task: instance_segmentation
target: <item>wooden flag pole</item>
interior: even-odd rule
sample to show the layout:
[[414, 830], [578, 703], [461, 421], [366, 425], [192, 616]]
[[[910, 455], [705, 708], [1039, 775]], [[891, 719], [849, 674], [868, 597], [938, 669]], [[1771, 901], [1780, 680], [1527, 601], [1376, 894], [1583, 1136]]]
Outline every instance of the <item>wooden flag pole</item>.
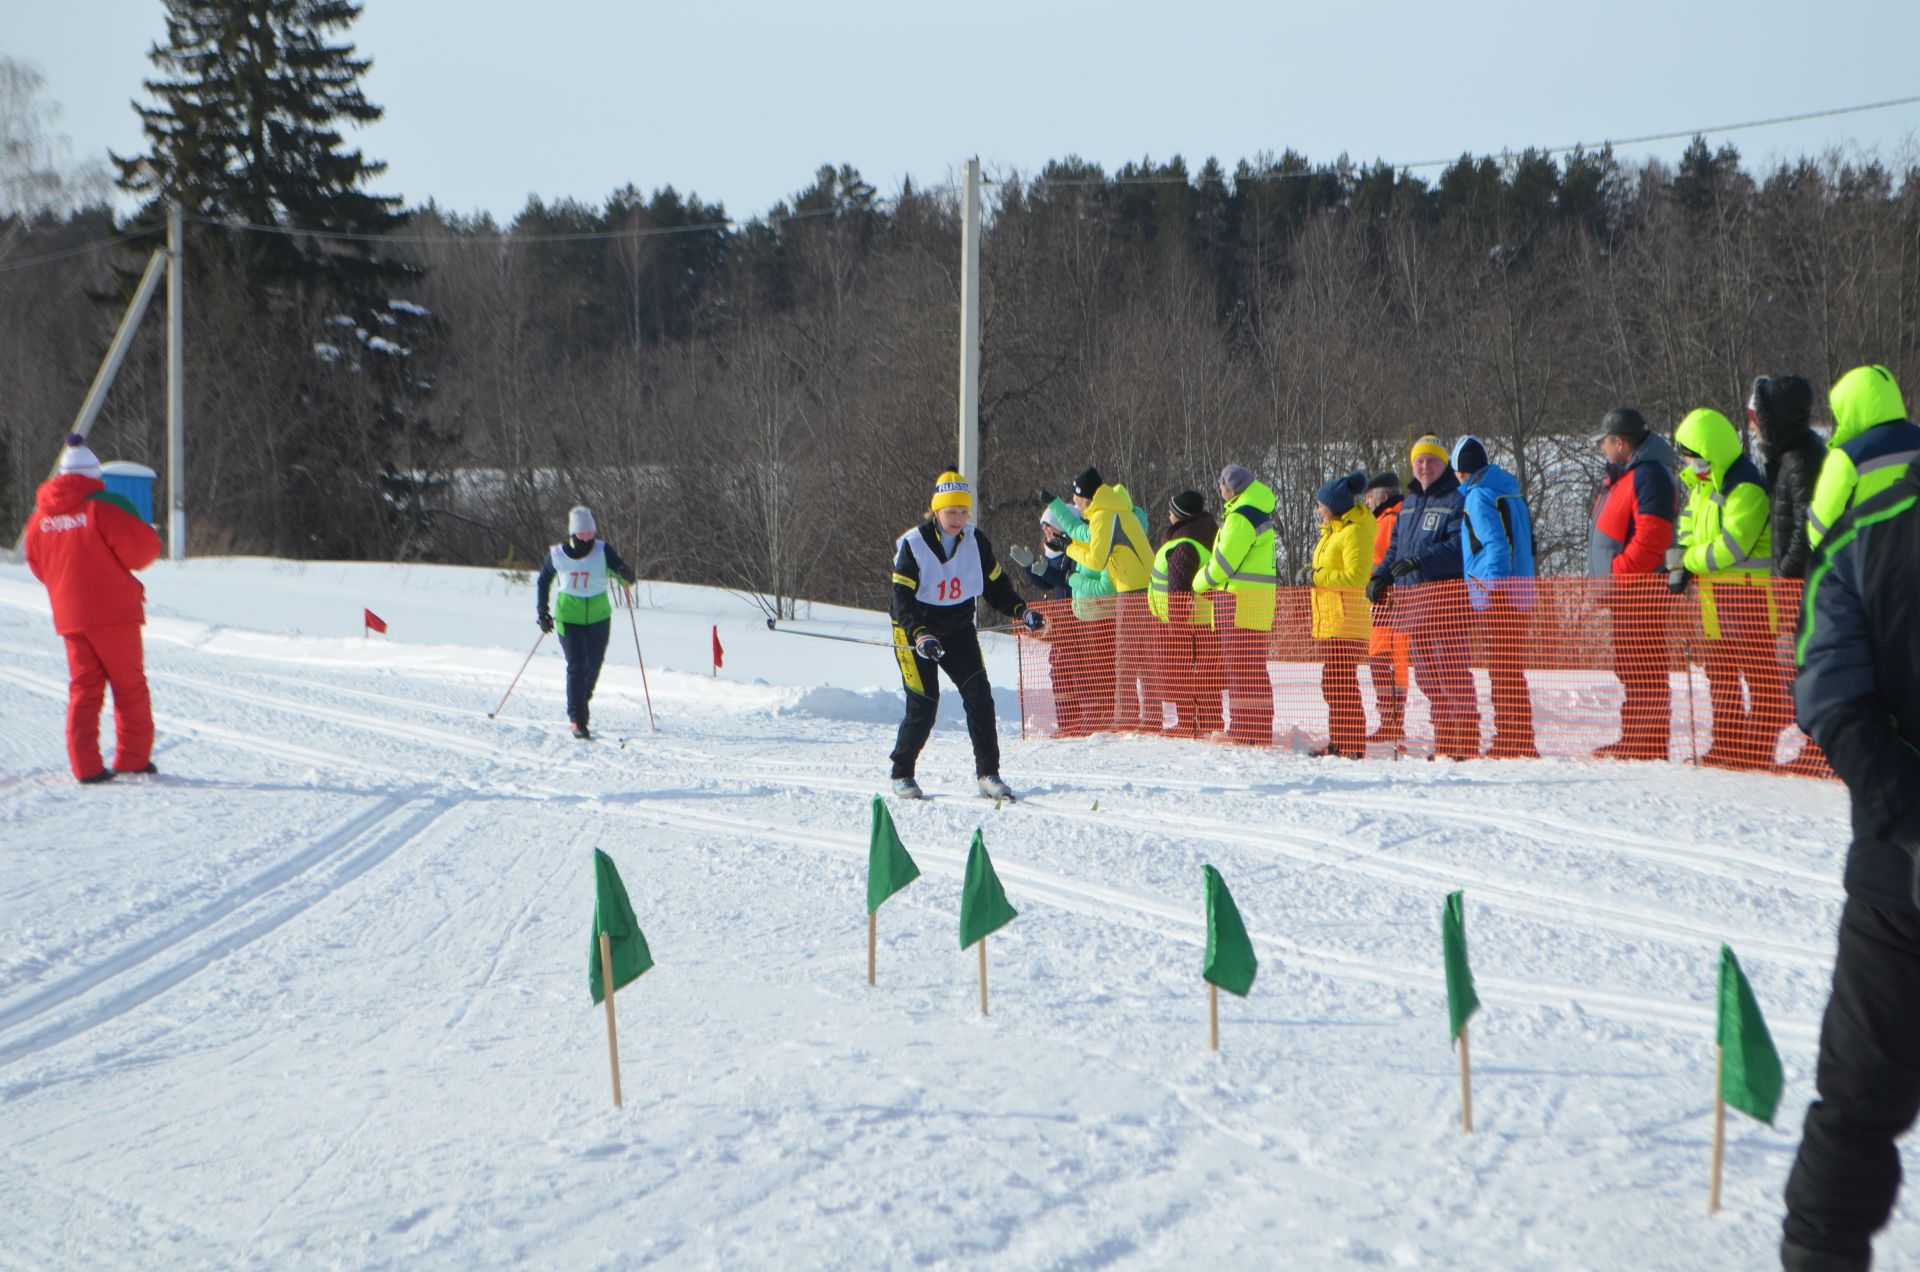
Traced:
[[877, 911], [870, 910], [867, 934], [867, 980], [870, 987], [876, 983]]
[[603, 930], [599, 936], [599, 947], [606, 1014], [613, 1099], [616, 1109], [622, 1106], [614, 998], [610, 936]]
[[1724, 1065], [1724, 1047], [1717, 1047], [1716, 1052], [1716, 1072], [1714, 1102], [1714, 1127], [1709, 1202], [1709, 1215], [1716, 1214], [1720, 1207], [1721, 1185], [1724, 1150], [1725, 1105], [1721, 1093], [1721, 1083]]
[[1458, 1039], [1458, 1046], [1461, 1086], [1462, 1110], [1462, 1125], [1463, 1133], [1472, 1134], [1472, 1116], [1468, 1038], [1468, 1026], [1463, 1022]]
[[979, 993], [980, 1011], [983, 1016], [988, 1015], [987, 960], [986, 937], [982, 936], [978, 943], [979, 971]]
[[1209, 981], [1208, 985], [1210, 1050], [1216, 1053], [1219, 1048], [1218, 987]]

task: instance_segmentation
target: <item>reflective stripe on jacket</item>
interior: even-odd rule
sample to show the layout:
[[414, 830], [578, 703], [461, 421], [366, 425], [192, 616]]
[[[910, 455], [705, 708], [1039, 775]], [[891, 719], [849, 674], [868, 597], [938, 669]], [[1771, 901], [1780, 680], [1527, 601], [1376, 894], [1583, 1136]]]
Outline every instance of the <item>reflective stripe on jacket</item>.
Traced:
[[1680, 533], [1684, 569], [1699, 577], [1704, 633], [1709, 638], [1719, 638], [1720, 631], [1714, 593], [1717, 586], [1737, 585], [1766, 587], [1770, 627], [1776, 619], [1769, 585], [1772, 573], [1770, 503], [1764, 479], [1757, 466], [1742, 453], [1739, 436], [1729, 421], [1717, 411], [1703, 409], [1690, 412], [1676, 431], [1676, 441], [1709, 461], [1710, 471], [1704, 479], [1687, 467], [1680, 477], [1689, 495]]
[[1273, 517], [1276, 499], [1270, 487], [1256, 480], [1226, 505], [1214, 548], [1193, 584], [1196, 594], [1224, 588], [1234, 596], [1234, 627], [1269, 632], [1273, 627], [1277, 579]]
[[1848, 509], [1897, 483], [1915, 459], [1920, 457], [1920, 427], [1908, 421], [1898, 384], [1884, 366], [1862, 366], [1847, 373], [1831, 389], [1828, 400], [1836, 424], [1831, 444], [1815, 485], [1808, 516], [1808, 541], [1814, 548]]
[[1189, 597], [1186, 620], [1193, 626], [1211, 626], [1213, 619], [1213, 603], [1205, 597], [1192, 595], [1192, 579], [1185, 580], [1183, 585], [1175, 586], [1168, 573], [1169, 559], [1175, 551], [1183, 545], [1191, 548], [1203, 560], [1208, 550], [1207, 546], [1190, 537], [1172, 538], [1160, 548], [1154, 560], [1149, 587], [1149, 607], [1155, 618], [1164, 623], [1171, 621], [1170, 595]]

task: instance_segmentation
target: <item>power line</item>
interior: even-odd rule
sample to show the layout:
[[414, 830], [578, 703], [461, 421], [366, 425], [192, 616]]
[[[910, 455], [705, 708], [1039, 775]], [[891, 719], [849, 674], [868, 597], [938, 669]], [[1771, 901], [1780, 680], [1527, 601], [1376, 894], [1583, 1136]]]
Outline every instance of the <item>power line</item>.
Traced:
[[137, 228], [103, 240], [19, 261], [0, 264], [0, 273], [8, 273], [51, 263], [92, 252], [99, 251], [141, 237], [161, 232], [165, 227], [155, 225]]
[[[693, 233], [722, 233], [753, 225], [770, 226], [840, 214], [844, 209], [828, 208], [742, 221], [731, 219], [689, 225], [553, 234], [503, 234], [496, 239], [470, 235], [388, 234], [317, 230], [198, 216], [184, 218], [197, 224], [222, 230], [334, 241], [414, 245], [485, 246], [632, 240]], [[1920, 104], [1920, 95], [1740, 122], [1601, 141], [1595, 147], [1582, 143], [1522, 150], [1544, 156], [1685, 139]], [[1092, 186], [1167, 186], [1192, 184], [1192, 177], [1152, 177], [1052, 178], [1041, 174], [1028, 183], [1062, 188]], [[148, 225], [99, 242], [21, 261], [0, 264], [2, 274], [56, 262], [158, 232], [162, 227]], [[1310, 179], [1343, 175], [1345, 170], [1322, 166], [1298, 171], [1244, 173], [1228, 178], [1235, 184]], [[1459, 161], [1459, 156], [1373, 166], [1403, 171], [1449, 166]]]
[[[1599, 149], [1687, 139], [1703, 135], [1724, 133], [1920, 104], [1920, 95], [1754, 120], [1601, 141], [1596, 146], [1578, 142], [1554, 147], [1527, 147], [1520, 152], [1549, 156], [1584, 150], [1592, 154]], [[1106, 185], [1123, 186], [1191, 185], [1191, 178], [1168, 177], [1108, 178], [1051, 178], [1041, 175], [1031, 183], [1065, 187]], [[1251, 172], [1226, 178], [1235, 184], [1308, 179], [1343, 175], [1340, 169], [1323, 166], [1303, 170], [1279, 172]], [[1381, 160], [1375, 166], [1399, 172], [1449, 166], [1459, 161], [1460, 156], [1389, 164]], [[1510, 149], [1501, 153], [1516, 153]]]
[[217, 229], [320, 240], [420, 245], [487, 246], [517, 246], [533, 243], [561, 243], [636, 239], [704, 232], [724, 232], [752, 224], [773, 225], [839, 214], [845, 209], [829, 208], [743, 222], [730, 219], [689, 225], [555, 234], [503, 234], [494, 239], [473, 235], [433, 235], [398, 233], [374, 233], [316, 230], [211, 217], [187, 216], [187, 221]]

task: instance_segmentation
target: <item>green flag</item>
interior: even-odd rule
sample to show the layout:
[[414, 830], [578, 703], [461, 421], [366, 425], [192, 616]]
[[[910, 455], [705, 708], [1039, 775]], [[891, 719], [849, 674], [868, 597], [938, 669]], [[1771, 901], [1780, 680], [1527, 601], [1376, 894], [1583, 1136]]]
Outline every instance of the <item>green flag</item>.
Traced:
[[1457, 1039], [1468, 1020], [1480, 1007], [1468, 962], [1464, 929], [1463, 893], [1456, 891], [1447, 896], [1443, 910], [1443, 954], [1451, 1038]]
[[592, 1001], [598, 1005], [605, 997], [598, 939], [604, 931], [609, 938], [615, 992], [653, 967], [649, 949], [613, 862], [603, 851], [595, 850], [596, 901], [593, 932], [590, 940], [589, 983]]
[[1207, 945], [1203, 973], [1204, 980], [1244, 998], [1249, 992], [1257, 971], [1257, 960], [1243, 922], [1223, 878], [1212, 865], [1204, 865], [1207, 923]]
[[919, 869], [900, 841], [884, 800], [876, 793], [872, 803], [867, 908], [871, 914], [887, 899], [919, 876]]
[[1750, 986], [1730, 948], [1723, 944], [1719, 968], [1717, 1042], [1724, 1052], [1721, 1064], [1720, 1096], [1728, 1104], [1772, 1125], [1782, 1090], [1783, 1076], [1780, 1059]]
[[964, 878], [959, 930], [961, 950], [966, 948], [1010, 922], [1018, 914], [1009, 903], [985, 848], [981, 833], [977, 828], [972, 841]]

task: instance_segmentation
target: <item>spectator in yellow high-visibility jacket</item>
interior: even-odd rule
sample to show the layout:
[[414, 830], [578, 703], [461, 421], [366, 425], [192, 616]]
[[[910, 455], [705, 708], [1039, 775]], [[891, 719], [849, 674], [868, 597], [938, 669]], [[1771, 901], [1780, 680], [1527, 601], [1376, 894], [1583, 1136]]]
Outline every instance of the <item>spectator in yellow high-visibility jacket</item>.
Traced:
[[1219, 476], [1219, 491], [1224, 507], [1213, 550], [1194, 582], [1195, 594], [1226, 592], [1215, 600], [1215, 622], [1221, 638], [1228, 690], [1230, 740], [1250, 745], [1268, 745], [1272, 742], [1273, 692], [1266, 662], [1275, 611], [1276, 567], [1273, 490], [1241, 465], [1229, 464]]
[[1774, 654], [1772, 634], [1776, 619], [1771, 592], [1770, 500], [1762, 473], [1742, 451], [1739, 434], [1722, 413], [1702, 408], [1688, 413], [1675, 433], [1676, 447], [1686, 464], [1680, 479], [1688, 495], [1675, 546], [1668, 550], [1669, 587], [1677, 591], [1698, 578], [1705, 645], [1703, 653], [1712, 707], [1712, 742], [1701, 761], [1721, 767], [1756, 768], [1772, 766], [1778, 734], [1792, 718], [1787, 679]]
[[1908, 421], [1898, 383], [1885, 366], [1875, 365], [1855, 368], [1835, 383], [1828, 397], [1835, 425], [1830, 447], [1815, 485], [1808, 518], [1809, 549], [1816, 547], [1844, 512], [1897, 482], [1920, 453], [1920, 426]]

